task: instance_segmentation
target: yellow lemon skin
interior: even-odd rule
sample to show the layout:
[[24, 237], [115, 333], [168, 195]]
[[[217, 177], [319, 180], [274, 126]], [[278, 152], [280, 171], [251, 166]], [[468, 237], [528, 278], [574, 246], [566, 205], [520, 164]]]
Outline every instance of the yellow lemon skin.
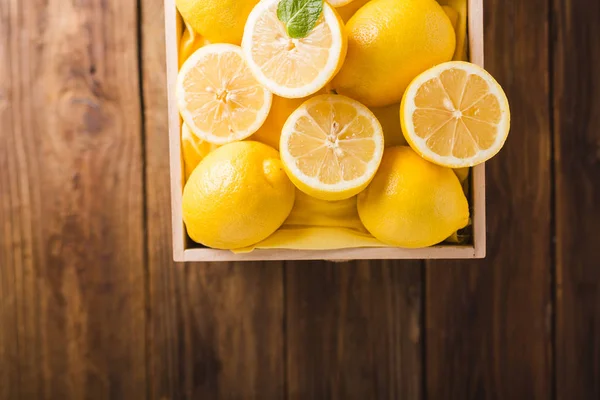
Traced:
[[293, 112], [305, 102], [309, 98], [291, 99], [285, 98], [274, 95], [270, 112], [265, 122], [262, 126], [251, 138], [251, 139], [268, 145], [278, 150], [282, 128], [289, 117]]
[[228, 43], [240, 45], [246, 21], [250, 13], [259, 0], [176, 0], [176, 5], [184, 20], [198, 33], [211, 43]]
[[353, 15], [363, 6], [371, 0], [355, 0], [343, 6], [336, 9], [339, 14], [344, 22], [348, 22]]
[[234, 249], [250, 246], [267, 238], [279, 228], [291, 212], [295, 199], [295, 188], [284, 171], [278, 152], [274, 149], [259, 142], [243, 141], [222, 146], [205, 157], [191, 175], [184, 189], [183, 198], [183, 216], [190, 238], [195, 241], [208, 247], [219, 249]]
[[385, 140], [385, 146], [390, 147], [402, 145], [408, 145], [401, 130], [400, 119], [398, 115], [398, 111], [400, 108], [400, 104], [393, 104], [389, 106], [378, 108], [369, 108], [374, 114], [381, 124], [383, 129]]
[[[291, 114], [310, 98], [320, 94], [326, 94], [326, 90], [322, 89], [314, 95], [303, 98], [285, 98], [273, 95], [272, 105], [268, 116], [261, 128], [249, 139], [266, 144], [278, 150], [279, 148], [281, 133], [284, 125]], [[398, 119], [398, 115], [397, 111], [394, 116]], [[403, 140], [405, 141], [404, 136], [401, 134]]]
[[348, 37], [348, 50], [344, 65], [332, 82], [332, 87], [339, 93], [353, 98], [370, 107], [381, 107], [400, 102], [408, 85], [416, 76], [437, 64], [451, 60], [455, 51], [456, 39], [452, 23], [440, 5], [434, 0], [372, 0], [359, 9], [345, 26]]
[[455, 31], [455, 33], [458, 28], [458, 24], [460, 18], [459, 14], [455, 9], [450, 6], [446, 5], [442, 5], [442, 7], [444, 11], [447, 15], [448, 16]]
[[452, 169], [441, 167], [424, 160], [406, 145], [386, 149], [382, 163], [375, 177], [367, 189], [358, 196], [358, 210], [360, 218], [366, 228], [374, 237], [388, 245], [407, 248], [419, 248], [428, 247], [439, 243], [467, 225], [469, 220], [469, 206], [459, 181]]

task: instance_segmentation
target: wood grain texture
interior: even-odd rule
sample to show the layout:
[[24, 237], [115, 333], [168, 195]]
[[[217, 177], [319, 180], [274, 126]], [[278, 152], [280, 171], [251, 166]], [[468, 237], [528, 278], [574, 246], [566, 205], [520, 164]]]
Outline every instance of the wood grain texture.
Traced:
[[0, 357], [0, 377], [10, 385], [0, 390], [5, 399], [29, 399], [144, 398], [146, 383], [144, 336], [145, 323], [141, 130], [138, 79], [136, 29], [137, 10], [135, 1], [99, 0], [80, 2], [17, 0], [5, 0], [0, 3], [1, 26], [0, 67], [0, 258], [2, 302], [0, 326], [3, 330], [0, 347], [9, 357]]
[[[594, 0], [551, 0], [529, 0], [485, 0], [487, 68], [505, 88], [512, 104], [513, 128], [505, 149], [488, 166], [488, 259], [481, 261], [430, 261], [424, 271], [418, 262], [357, 262], [346, 264], [317, 262], [226, 264], [176, 264], [172, 263], [162, 0], [102, 0], [70, 1], [0, 0], [0, 400], [41, 399], [325, 399], [505, 399], [600, 399], [600, 265], [597, 260], [600, 193], [600, 81], [593, 66], [600, 65], [600, 5]], [[554, 134], [555, 210], [551, 207], [551, 140]], [[552, 289], [556, 289], [555, 354], [552, 345]], [[556, 219], [556, 257], [552, 258], [552, 214]], [[552, 288], [552, 261], [556, 261], [556, 286]], [[553, 15], [551, 36], [547, 16]], [[139, 96], [141, 76], [143, 105]], [[140, 24], [142, 43], [137, 41]]]
[[557, 313], [556, 323], [557, 399], [599, 399], [600, 395], [600, 261], [598, 254], [600, 239], [600, 79], [597, 67], [600, 63], [600, 4], [596, 1], [554, 0], [553, 5], [553, 35], [554, 121], [556, 188], [556, 258], [557, 282], [556, 291]]
[[15, 171], [17, 162], [14, 156], [9, 157], [9, 152], [14, 150], [9, 148], [10, 142], [15, 140], [13, 113], [12, 60], [14, 49], [14, 31], [13, 11], [9, 8], [8, 4], [0, 3], [0, 400], [10, 400], [19, 398], [20, 383], [18, 358], [19, 354], [18, 320], [17, 313], [16, 263], [12, 258], [20, 256], [13, 253], [13, 247], [20, 248], [19, 238], [13, 238], [14, 213], [19, 209], [15, 199], [16, 195], [8, 196], [9, 191], [14, 192], [16, 186], [15, 177], [10, 177], [7, 171]]
[[422, 349], [421, 328], [421, 262], [359, 262], [346, 264], [296, 262], [286, 264], [286, 330], [288, 399], [421, 399], [422, 375], [421, 353]]
[[488, 256], [484, 262], [428, 262], [426, 286], [426, 335], [427, 395], [433, 399], [549, 399], [552, 395], [552, 386], [551, 217], [551, 135], [550, 131], [548, 51], [547, 0], [516, 1], [488, 0], [485, 4], [485, 30], [486, 67], [503, 86], [511, 103], [512, 117], [512, 130], [504, 150], [488, 164], [487, 184], [488, 188]]
[[160, 274], [154, 270], [155, 280], [165, 278], [170, 280], [160, 285], [153, 281], [152, 302], [154, 309], [150, 327], [151, 399], [277, 399], [283, 397], [284, 382], [282, 325], [283, 321], [282, 304], [281, 265], [245, 264], [220, 264], [174, 266], [171, 275], [165, 270]]
[[282, 265], [261, 263], [245, 264], [176, 264], [172, 262], [169, 178], [168, 135], [163, 4], [162, 0], [150, 0], [142, 2], [142, 53], [146, 156], [146, 189], [148, 224], [147, 230], [149, 295], [148, 354], [150, 399], [277, 399], [283, 397], [284, 382], [283, 353], [283, 288]]

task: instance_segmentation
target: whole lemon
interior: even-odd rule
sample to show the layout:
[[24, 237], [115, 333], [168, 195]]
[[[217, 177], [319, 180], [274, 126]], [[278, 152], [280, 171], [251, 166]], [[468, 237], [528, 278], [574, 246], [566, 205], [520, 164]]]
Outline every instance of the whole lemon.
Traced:
[[348, 51], [344, 65], [332, 82], [332, 87], [339, 93], [353, 98], [370, 107], [381, 107], [400, 102], [406, 88], [415, 77], [435, 65], [452, 59], [456, 43], [455, 33], [451, 21], [442, 8], [435, 0], [372, 0], [359, 9], [346, 26], [348, 37]]
[[389, 245], [408, 248], [418, 248], [431, 246], [441, 242], [469, 223], [469, 206], [459, 181], [452, 169], [438, 166], [423, 159], [410, 148], [405, 146], [386, 149], [382, 163], [375, 177], [367, 189], [358, 196], [358, 210], [360, 218], [366, 228], [375, 238]]
[[307, 98], [291, 99], [281, 97], [274, 95], [271, 108], [267, 119], [261, 127], [251, 138], [252, 139], [268, 145], [279, 150], [279, 145], [282, 128], [291, 114], [307, 100]]
[[390, 147], [402, 145], [407, 145], [406, 139], [405, 139], [401, 129], [400, 120], [398, 113], [400, 108], [400, 104], [393, 104], [389, 106], [377, 108], [370, 108], [381, 124], [383, 129], [385, 140], [385, 146]]
[[183, 216], [189, 236], [195, 241], [209, 247], [221, 249], [233, 249], [245, 247], [255, 244], [267, 238], [281, 226], [292, 210], [295, 198], [295, 188], [284, 171], [277, 151], [269, 146], [254, 141], [244, 141], [225, 145], [212, 152], [202, 160], [191, 175], [184, 189], [183, 198]]
[[250, 13], [259, 0], [176, 0], [176, 5], [183, 18], [194, 30], [211, 43], [230, 43], [239, 45], [241, 42], [246, 21]]
[[339, 14], [345, 23], [348, 22], [353, 15], [370, 0], [355, 0], [341, 7], [338, 7], [336, 10]]

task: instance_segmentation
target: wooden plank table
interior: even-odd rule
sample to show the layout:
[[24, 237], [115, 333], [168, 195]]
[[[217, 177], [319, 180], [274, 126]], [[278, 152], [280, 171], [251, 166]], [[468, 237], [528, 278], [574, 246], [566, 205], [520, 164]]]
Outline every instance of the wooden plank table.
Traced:
[[37, 399], [522, 399], [600, 399], [600, 97], [600, 3], [595, 0], [485, 0], [486, 66], [505, 88], [513, 109], [513, 129], [505, 149], [488, 165], [488, 259], [474, 262], [408, 262], [201, 264], [175, 265], [171, 260], [162, 0], [102, 0], [70, 1], [0, 0], [0, 400]]

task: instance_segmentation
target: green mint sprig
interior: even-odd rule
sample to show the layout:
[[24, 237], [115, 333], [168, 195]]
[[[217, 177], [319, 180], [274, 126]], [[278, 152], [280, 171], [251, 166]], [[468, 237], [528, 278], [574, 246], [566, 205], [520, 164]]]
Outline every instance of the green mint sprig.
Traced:
[[292, 38], [298, 39], [306, 37], [315, 26], [323, 11], [323, 4], [324, 0], [281, 0], [278, 6], [277, 14], [280, 21], [285, 24], [288, 35]]

